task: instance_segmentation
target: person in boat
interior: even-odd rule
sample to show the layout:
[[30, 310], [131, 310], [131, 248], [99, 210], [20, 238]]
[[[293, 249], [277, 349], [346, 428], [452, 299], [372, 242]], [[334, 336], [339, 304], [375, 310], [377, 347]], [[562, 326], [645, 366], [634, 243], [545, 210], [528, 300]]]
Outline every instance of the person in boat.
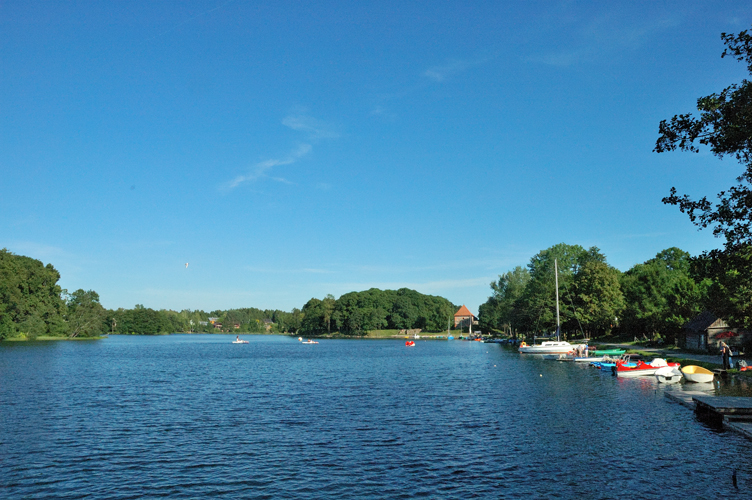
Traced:
[[236, 336], [236, 341], [239, 341], [239, 336]]
[[730, 358], [731, 352], [729, 346], [725, 342], [721, 342], [721, 351], [723, 366], [724, 371], [730, 369]]

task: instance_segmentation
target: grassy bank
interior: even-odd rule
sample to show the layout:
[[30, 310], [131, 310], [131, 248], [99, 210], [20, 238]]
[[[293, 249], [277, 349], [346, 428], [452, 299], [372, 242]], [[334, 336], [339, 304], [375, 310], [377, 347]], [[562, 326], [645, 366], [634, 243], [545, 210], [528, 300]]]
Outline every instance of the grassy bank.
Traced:
[[70, 338], [72, 337], [52, 336], [46, 336], [28, 337], [22, 334], [23, 335], [3, 339], [2, 341], [7, 342], [15, 342], [38, 341], [65, 340], [71, 340], [75, 341], [84, 340], [96, 340], [105, 338], [105, 336], [89, 337], [78, 337]]

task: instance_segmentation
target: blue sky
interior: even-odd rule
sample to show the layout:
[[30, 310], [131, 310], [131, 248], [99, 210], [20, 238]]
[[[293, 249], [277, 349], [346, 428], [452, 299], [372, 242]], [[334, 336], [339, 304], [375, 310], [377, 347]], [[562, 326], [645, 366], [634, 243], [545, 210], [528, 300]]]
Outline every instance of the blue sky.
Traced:
[[732, 184], [741, 167], [704, 153], [653, 154], [659, 120], [693, 110], [697, 99], [746, 77], [744, 65], [721, 57], [720, 32], [738, 32], [752, 26], [752, 6], [746, 1], [621, 2], [258, 2], [209, 0], [188, 2], [1, 2], [0, 18], [0, 247], [53, 264], [61, 272], [64, 289], [96, 289], [104, 306], [205, 309], [244, 307], [292, 309], [312, 298], [371, 288], [413, 288], [477, 310], [490, 294], [490, 282], [543, 249], [560, 242], [600, 247], [612, 265], [624, 271], [673, 245], [694, 254], [721, 245], [709, 231], [698, 232], [678, 209], [660, 203], [671, 187], [694, 196], [713, 195]]

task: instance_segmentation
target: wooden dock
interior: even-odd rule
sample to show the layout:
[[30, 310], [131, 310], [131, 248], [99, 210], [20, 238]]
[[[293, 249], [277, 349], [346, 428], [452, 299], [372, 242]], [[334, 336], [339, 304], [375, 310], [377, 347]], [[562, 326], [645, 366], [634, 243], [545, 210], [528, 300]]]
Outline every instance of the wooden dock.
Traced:
[[736, 417], [745, 416], [752, 417], [752, 397], [743, 397], [701, 396], [692, 396], [692, 398], [696, 405], [696, 410], [702, 412], [712, 412], [721, 416], [731, 416]]
[[708, 415], [722, 424], [726, 428], [737, 432], [752, 440], [752, 397], [731, 397], [715, 396], [699, 391], [685, 391], [677, 390], [664, 392], [666, 397], [701, 414]]

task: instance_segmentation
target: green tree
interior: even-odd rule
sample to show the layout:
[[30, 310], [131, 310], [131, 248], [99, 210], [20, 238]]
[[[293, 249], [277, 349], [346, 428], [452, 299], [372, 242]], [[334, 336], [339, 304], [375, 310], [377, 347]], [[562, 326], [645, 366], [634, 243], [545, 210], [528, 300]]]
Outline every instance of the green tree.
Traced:
[[324, 322], [324, 313], [322, 301], [320, 299], [312, 298], [302, 307], [302, 313], [301, 330], [307, 334], [321, 334], [326, 330], [326, 326]]
[[99, 295], [93, 290], [86, 291], [80, 289], [70, 294], [65, 293], [67, 309], [66, 318], [68, 325], [68, 330], [70, 338], [80, 337], [100, 336], [105, 328], [105, 311], [99, 301]]
[[[725, 237], [724, 248], [704, 252], [693, 266], [707, 279], [712, 281], [709, 292], [714, 298], [713, 311], [737, 326], [752, 328], [752, 302], [748, 293], [752, 286], [752, 276], [749, 257], [752, 252], [752, 117], [752, 82], [745, 79], [741, 83], [728, 86], [723, 91], [697, 99], [698, 118], [689, 113], [676, 115], [670, 121], [660, 121], [659, 136], [654, 151], [660, 153], [678, 150], [698, 153], [703, 146], [720, 159], [730, 156], [736, 159], [744, 168], [736, 184], [718, 194], [718, 202], [713, 204], [705, 196], [695, 201], [687, 195], [678, 196], [674, 186], [662, 202], [676, 206], [701, 228], [712, 227], [714, 235]], [[737, 35], [722, 33], [721, 37], [726, 47], [720, 57], [729, 56], [746, 63], [748, 73], [752, 74], [752, 36], [745, 30]]]
[[576, 330], [576, 319], [572, 308], [562, 307], [566, 298], [565, 294], [570, 294], [574, 287], [575, 276], [583, 265], [589, 262], [605, 262], [605, 257], [595, 246], [587, 250], [578, 245], [571, 245], [560, 243], [540, 252], [532, 257], [528, 267], [530, 274], [530, 279], [520, 300], [520, 306], [523, 313], [522, 320], [529, 330], [554, 332], [556, 327], [556, 297], [554, 265], [555, 260], [557, 262], [559, 274], [558, 278], [560, 294], [564, 300], [560, 300], [560, 317], [563, 331]]
[[68, 327], [64, 320], [65, 304], [61, 296], [62, 290], [58, 284], [61, 274], [50, 264], [44, 265], [41, 261], [27, 257], [14, 254], [3, 248], [0, 252], [0, 339], [20, 332], [32, 337], [45, 334], [56, 335], [64, 335]]
[[523, 315], [523, 310], [521, 299], [530, 280], [530, 272], [525, 268], [518, 266], [511, 271], [499, 276], [499, 280], [491, 283], [492, 294], [486, 303], [479, 307], [479, 326], [486, 331], [508, 331], [511, 335], [515, 335], [516, 329]]
[[331, 323], [332, 315], [335, 309], [336, 301], [333, 295], [329, 294], [323, 299], [321, 306], [322, 310], [323, 321], [326, 325], [327, 333], [331, 333]]
[[690, 274], [690, 255], [676, 247], [658, 253], [656, 257], [642, 264], [638, 264], [622, 275], [621, 285], [625, 298], [625, 307], [622, 324], [624, 330], [635, 334], [652, 336], [657, 333], [667, 337], [671, 341], [686, 322], [699, 313], [704, 300], [703, 286], [697, 284]]
[[574, 299], [570, 303], [574, 309], [575, 318], [589, 335], [594, 338], [601, 335], [610, 333], [612, 329], [618, 322], [617, 318], [621, 313], [624, 307], [624, 298], [619, 282], [620, 272], [606, 263], [598, 260], [589, 260], [579, 268], [574, 281]]

